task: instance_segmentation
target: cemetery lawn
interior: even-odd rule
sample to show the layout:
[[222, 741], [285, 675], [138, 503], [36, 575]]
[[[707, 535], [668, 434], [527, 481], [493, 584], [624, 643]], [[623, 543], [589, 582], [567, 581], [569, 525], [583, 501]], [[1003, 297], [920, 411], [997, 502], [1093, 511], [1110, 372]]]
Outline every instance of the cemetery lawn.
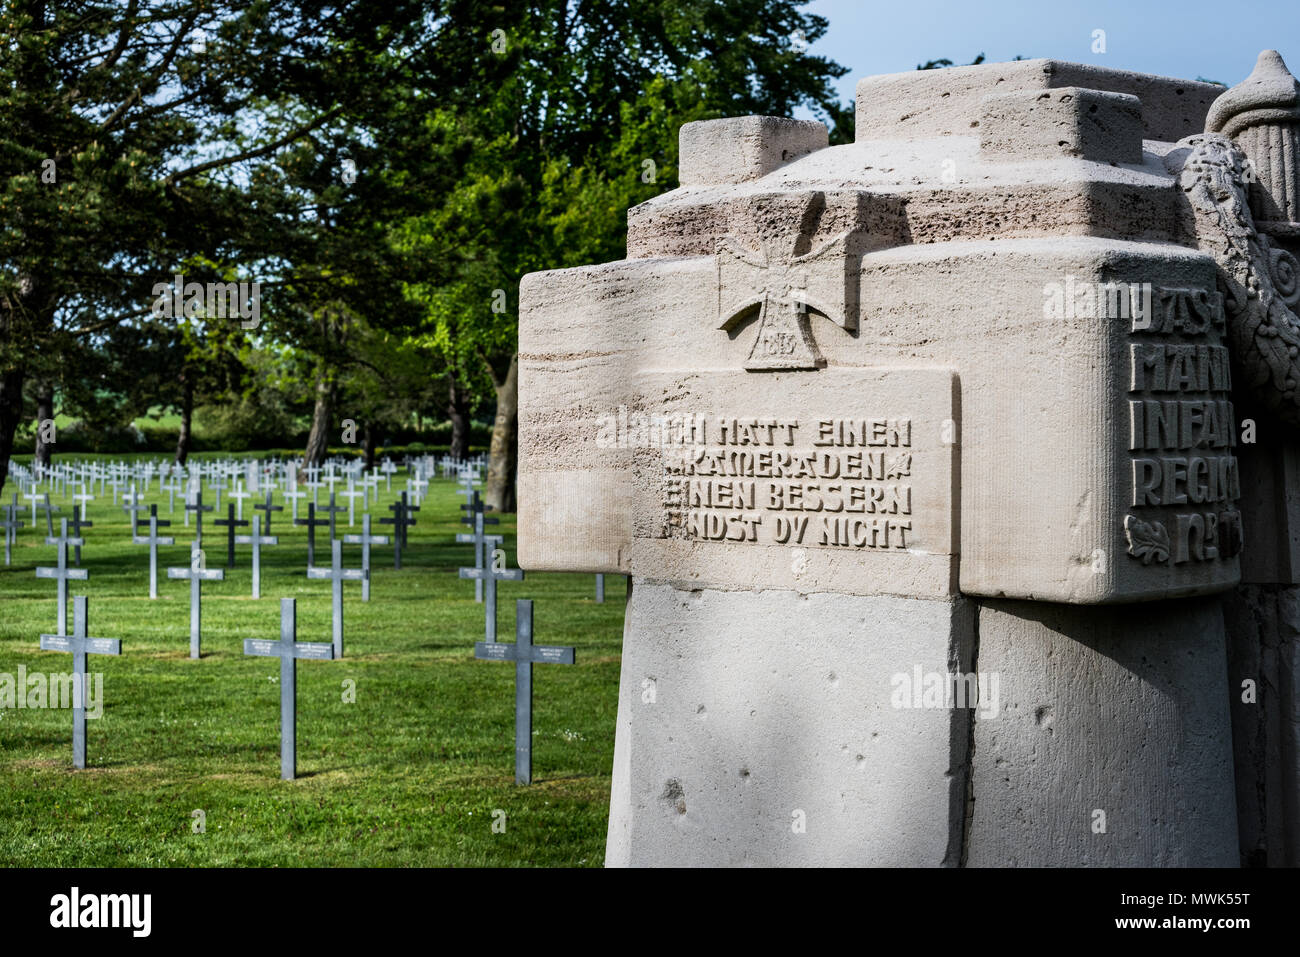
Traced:
[[[280, 597], [297, 597], [298, 641], [331, 641], [331, 583], [306, 580], [306, 529], [291, 527], [288, 510], [275, 513], [272, 530], [282, 544], [262, 550], [262, 599], [251, 600], [250, 547], [237, 545], [237, 569], [202, 587], [202, 660], [189, 659], [189, 582], [166, 579], [166, 566], [186, 565], [192, 529], [183, 526], [180, 495], [173, 515], [156, 479], [144, 502], [157, 504], [179, 544], [159, 548], [159, 600], [148, 599], [148, 547], [130, 544], [128, 514], [113, 506], [111, 488], [91, 503], [82, 563], [90, 580], [69, 583], [69, 594], [89, 595], [89, 633], [122, 641], [122, 657], [89, 656], [89, 671], [103, 674], [104, 716], [87, 722], [87, 770], [72, 769], [70, 710], [0, 709], [0, 864], [13, 867], [328, 866], [603, 866], [619, 675], [625, 578], [607, 575], [605, 604], [596, 604], [594, 575], [538, 574], [499, 585], [498, 637], [513, 641], [516, 598], [534, 598], [535, 643], [575, 646], [576, 664], [534, 667], [533, 785], [514, 785], [514, 664], [474, 660], [473, 642], [483, 639], [484, 607], [474, 601], [474, 582], [457, 578], [457, 567], [473, 564], [473, 546], [455, 544], [461, 498], [454, 480], [433, 480], [396, 572], [390, 545], [373, 548], [371, 602], [362, 604], [359, 583], [345, 583], [345, 658], [298, 662], [298, 780], [279, 780], [279, 660], [242, 655], [244, 638], [278, 639]], [[12, 567], [0, 567], [0, 674], [70, 672], [72, 656], [38, 650], [39, 634], [56, 632], [56, 582], [36, 579], [33, 567], [54, 565], [57, 549], [44, 544], [44, 518], [20, 530]], [[203, 521], [207, 567], [225, 567], [225, 529], [213, 529], [211, 512]], [[407, 482], [401, 471], [371, 511], [375, 522]], [[514, 568], [514, 516], [503, 516], [499, 531]], [[55, 533], [74, 503], [56, 496]], [[360, 567], [360, 546], [346, 545], [344, 567]], [[317, 563], [328, 564], [327, 531], [317, 536]], [[193, 811], [203, 811], [205, 832], [195, 834]], [[355, 682], [355, 703], [344, 702], [346, 682]], [[11, 480], [2, 493], [7, 503], [18, 486]]]

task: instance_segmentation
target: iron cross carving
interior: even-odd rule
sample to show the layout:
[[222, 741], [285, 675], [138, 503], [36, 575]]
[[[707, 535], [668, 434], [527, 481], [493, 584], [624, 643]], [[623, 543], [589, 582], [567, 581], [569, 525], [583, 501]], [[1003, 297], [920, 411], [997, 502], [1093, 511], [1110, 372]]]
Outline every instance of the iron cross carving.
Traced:
[[752, 252], [730, 236], [719, 240], [716, 251], [719, 328], [732, 333], [758, 306], [759, 323], [755, 342], [744, 367], [748, 371], [779, 370], [816, 370], [826, 365], [810, 330], [808, 311], [816, 311], [851, 333], [857, 330], [856, 294], [849, 268], [848, 239], [852, 231], [847, 231], [805, 255], [776, 256], [767, 248]]

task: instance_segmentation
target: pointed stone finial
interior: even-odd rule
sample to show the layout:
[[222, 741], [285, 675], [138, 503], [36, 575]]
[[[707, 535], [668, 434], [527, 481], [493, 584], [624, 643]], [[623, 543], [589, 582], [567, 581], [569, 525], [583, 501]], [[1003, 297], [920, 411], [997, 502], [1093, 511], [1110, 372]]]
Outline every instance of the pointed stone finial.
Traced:
[[1221, 133], [1233, 139], [1252, 161], [1260, 188], [1251, 190], [1251, 204], [1258, 226], [1267, 232], [1272, 227], [1290, 226], [1284, 232], [1292, 232], [1300, 218], [1300, 85], [1276, 50], [1265, 50], [1259, 56], [1253, 71], [1246, 79], [1217, 98], [1207, 116], [1206, 131]]

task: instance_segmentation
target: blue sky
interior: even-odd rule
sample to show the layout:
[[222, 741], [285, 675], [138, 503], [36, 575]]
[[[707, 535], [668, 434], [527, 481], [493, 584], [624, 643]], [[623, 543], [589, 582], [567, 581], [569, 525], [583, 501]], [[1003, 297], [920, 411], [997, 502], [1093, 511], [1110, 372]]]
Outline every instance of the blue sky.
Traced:
[[[1294, 73], [1300, 70], [1300, 0], [1188, 0], [1179, 3], [1168, 0], [1088, 0], [963, 0], [916, 0], [909, 2], [865, 0], [814, 0], [802, 9], [828, 18], [829, 30], [811, 49], [851, 69], [838, 83], [841, 100], [851, 101], [856, 80], [867, 75], [911, 70], [928, 59], [950, 58], [957, 65], [968, 63], [982, 51], [989, 61], [1047, 57], [1190, 79], [1200, 76], [1233, 85], [1250, 73], [1260, 49], [1278, 49]], [[1106, 53], [1092, 53], [1093, 30], [1105, 30]]]

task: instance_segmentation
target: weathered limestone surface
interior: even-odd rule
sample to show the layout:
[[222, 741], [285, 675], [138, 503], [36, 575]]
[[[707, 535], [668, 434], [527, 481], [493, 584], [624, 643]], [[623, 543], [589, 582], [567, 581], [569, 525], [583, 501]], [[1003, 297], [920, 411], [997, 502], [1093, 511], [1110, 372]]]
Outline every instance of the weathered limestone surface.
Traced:
[[[1232, 708], [1237, 802], [1239, 807], [1241, 865], [1300, 867], [1300, 640], [1300, 588], [1286, 585], [1243, 585], [1228, 596], [1225, 606], [1229, 639], [1228, 697]], [[1253, 682], [1253, 694], [1246, 693], [1245, 681]]]
[[607, 862], [609, 866], [814, 866], [955, 866], [960, 858], [970, 712], [951, 709], [905, 710], [890, 706], [895, 673], [969, 671], [972, 603], [771, 591], [737, 592], [637, 583], [630, 598], [622, 666]]
[[974, 728], [972, 820], [967, 853], [967, 866], [1237, 866], [1238, 859], [1223, 623], [1219, 599], [1210, 598], [1088, 609], [1041, 602], [985, 601], [978, 612], [977, 669], [1000, 674], [1000, 713], [995, 717], [978, 716]]
[[977, 103], [990, 92], [1044, 91], [1070, 87], [1133, 95], [1141, 101], [1145, 139], [1173, 142], [1204, 130], [1206, 115], [1213, 100], [1224, 91], [1216, 85], [1049, 59], [1035, 59], [1004, 63], [874, 76], [860, 80], [857, 86], [856, 137], [860, 142], [864, 140], [966, 135], [979, 124]]

